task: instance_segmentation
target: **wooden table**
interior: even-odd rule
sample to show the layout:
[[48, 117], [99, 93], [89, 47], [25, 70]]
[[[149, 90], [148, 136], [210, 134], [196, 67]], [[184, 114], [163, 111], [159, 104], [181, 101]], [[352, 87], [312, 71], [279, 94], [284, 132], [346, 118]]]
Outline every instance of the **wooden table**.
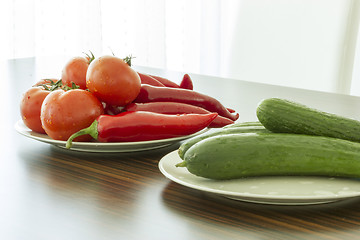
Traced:
[[[63, 63], [30, 58], [11, 60], [1, 64], [1, 118], [0, 215], [0, 239], [78, 239], [197, 239], [360, 239], [360, 197], [327, 204], [303, 206], [282, 206], [251, 203], [231, 200], [182, 186], [169, 180], [161, 174], [158, 168], [158, 162], [166, 154], [178, 148], [179, 144], [157, 150], [134, 153], [84, 153], [65, 150], [21, 136], [14, 129], [14, 125], [19, 119], [19, 102], [21, 94], [41, 77], [53, 77], [40, 75], [45, 71], [53, 71], [54, 76], [58, 76]], [[270, 97], [282, 97], [299, 101], [316, 108], [360, 119], [360, 99], [356, 97], [303, 90], [192, 74], [196, 90], [218, 98], [224, 105], [236, 109], [240, 114], [240, 121], [256, 121], [255, 110], [260, 99]], [[139, 70], [168, 77], [177, 81], [182, 77], [182, 73], [137, 67]]]

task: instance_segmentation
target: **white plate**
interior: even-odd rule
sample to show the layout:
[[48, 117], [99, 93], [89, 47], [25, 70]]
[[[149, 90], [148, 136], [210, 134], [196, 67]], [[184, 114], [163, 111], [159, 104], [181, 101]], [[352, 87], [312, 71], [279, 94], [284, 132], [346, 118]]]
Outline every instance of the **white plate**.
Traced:
[[[207, 131], [209, 129], [205, 129], [193, 134], [185, 136], [172, 138], [157, 140], [150, 141], [132, 142], [116, 142], [112, 143], [90, 142], [73, 142], [72, 146], [69, 150], [81, 151], [88, 152], [134, 152], [139, 151], [150, 150], [164, 147], [169, 146], [178, 142], [192, 137], [198, 135]], [[66, 141], [54, 140], [45, 134], [36, 133], [25, 126], [22, 120], [19, 120], [15, 125], [15, 129], [21, 134], [27, 137], [56, 146], [61, 148], [65, 148]]]
[[202, 191], [217, 194], [229, 198], [237, 200], [259, 203], [286, 205], [301, 205], [327, 203], [360, 196], [360, 179], [327, 178], [327, 177], [290, 176], [246, 178], [231, 180], [212, 180], [196, 176], [192, 174], [184, 167], [175, 167], [176, 164], [182, 161], [176, 150], [164, 156], [159, 163], [159, 169], [166, 177], [175, 182], [188, 187]]

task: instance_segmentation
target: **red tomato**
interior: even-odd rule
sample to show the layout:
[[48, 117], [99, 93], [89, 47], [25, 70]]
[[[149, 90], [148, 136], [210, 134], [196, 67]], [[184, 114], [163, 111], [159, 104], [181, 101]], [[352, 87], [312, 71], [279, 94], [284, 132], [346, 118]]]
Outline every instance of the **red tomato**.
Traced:
[[86, 85], [90, 92], [91, 92], [100, 100], [108, 104], [118, 106], [124, 106], [134, 100], [140, 92], [141, 82], [139, 75], [126, 63], [120, 58], [113, 56], [103, 56], [92, 61], [88, 69], [86, 79]]
[[34, 87], [32, 88], [31, 88], [23, 94], [20, 105], [20, 113], [23, 121], [26, 126], [32, 130], [39, 133], [45, 133], [44, 129], [42, 127], [40, 116], [41, 107], [42, 103], [45, 98], [49, 93], [50, 92], [46, 90], [45, 91], [43, 87]]
[[81, 57], [75, 57], [73, 58], [67, 62], [62, 71], [62, 80], [63, 84], [68, 86], [71, 87], [73, 82], [77, 85], [82, 89], [86, 89], [86, 75], [89, 64], [91, 60], [87, 58]]
[[[52, 86], [47, 84], [51, 82], [50, 79], [43, 79], [37, 83], [23, 94], [20, 104], [20, 113], [23, 121], [26, 126], [32, 130], [39, 133], [46, 133], [42, 127], [40, 118], [41, 106], [45, 97], [51, 92], [47, 90], [42, 86], [36, 86], [45, 83], [49, 89]], [[51, 79], [54, 83], [58, 81], [57, 79]]]
[[[76, 89], [65, 91], [61, 89], [52, 92], [47, 96], [43, 102], [41, 109], [41, 120], [43, 128], [50, 137], [56, 140], [66, 140], [74, 133], [91, 125], [91, 124], [99, 115], [103, 114], [103, 107], [101, 102], [91, 93], [85, 90], [80, 89]], [[90, 135], [87, 135], [76, 138], [76, 141], [87, 141], [91, 139]]]

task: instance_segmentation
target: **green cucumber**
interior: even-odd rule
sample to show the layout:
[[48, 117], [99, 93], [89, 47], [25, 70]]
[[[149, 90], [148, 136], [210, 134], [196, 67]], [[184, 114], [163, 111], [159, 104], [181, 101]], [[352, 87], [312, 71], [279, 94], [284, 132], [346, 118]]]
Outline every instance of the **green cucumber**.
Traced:
[[222, 128], [223, 129], [231, 128], [242, 127], [260, 126], [262, 126], [262, 124], [258, 121], [254, 121], [252, 122], [239, 122], [227, 125]]
[[337, 138], [360, 142], [360, 121], [321, 111], [306, 106], [301, 104], [283, 99], [275, 98], [268, 98], [259, 103], [256, 111], [258, 119], [264, 127], [273, 132], [280, 133], [291, 133], [311, 135], [324, 136]]
[[216, 136], [205, 139], [192, 146], [185, 154], [184, 161], [177, 164], [176, 167], [186, 167], [190, 173], [201, 177], [220, 180], [259, 176], [302, 176], [306, 175], [310, 176], [349, 177], [360, 177], [360, 143], [335, 138], [316, 136], [293, 134], [270, 133], [266, 134], [248, 133], [246, 134], [233, 134]]
[[270, 131], [266, 130], [263, 126], [256, 126], [251, 125], [247, 126], [247, 125], [242, 127], [238, 126], [239, 127], [229, 128], [225, 128], [215, 129], [200, 135], [187, 140], [179, 146], [178, 153], [179, 155], [182, 160], [187, 150], [192, 146], [200, 141], [201, 141], [207, 138], [220, 135], [242, 133], [261, 132], [265, 133]]

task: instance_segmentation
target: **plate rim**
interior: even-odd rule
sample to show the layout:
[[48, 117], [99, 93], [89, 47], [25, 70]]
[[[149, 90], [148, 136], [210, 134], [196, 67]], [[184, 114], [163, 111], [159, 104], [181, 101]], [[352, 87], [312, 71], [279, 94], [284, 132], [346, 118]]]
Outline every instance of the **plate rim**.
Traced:
[[[320, 196], [302, 196], [280, 195], [277, 196], [243, 192], [241, 193], [233, 191], [229, 191], [216, 189], [210, 187], [206, 187], [193, 184], [178, 178], [169, 173], [164, 167], [164, 163], [171, 156], [176, 154], [179, 158], [179, 162], [183, 160], [177, 154], [178, 150], [174, 150], [161, 158], [158, 164], [159, 169], [162, 174], [169, 179], [181, 185], [194, 189], [201, 191], [223, 196], [231, 199], [244, 201], [251, 202], [267, 204], [290, 205], [298, 205], [313, 204], [331, 202], [358, 197], [360, 197], [360, 191], [346, 194], [342, 195]], [[189, 172], [187, 173], [193, 177], [201, 179], [202, 177], [195, 176]], [[290, 178], [293, 176], [275, 176], [278, 177]], [[213, 181], [228, 181], [226, 180], [210, 180]], [[322, 178], [324, 177], [318, 176], [312, 176]], [[256, 201], [256, 199], [261, 199], [261, 201]], [[327, 177], [333, 179], [335, 177]], [[298, 175], [293, 177], [299, 177]], [[302, 176], [305, 178], [308, 176]], [[242, 181], [239, 178], [238, 181]]]
[[[142, 149], [146, 146], [148, 150], [152, 149], [156, 149], [164, 146], [164, 147], [168, 146], [173, 143], [181, 141], [204, 133], [210, 129], [205, 128], [197, 132], [189, 135], [170, 138], [154, 140], [147, 141], [127, 142], [107, 142], [105, 143], [96, 141], [92, 142], [73, 142], [72, 148], [66, 150], [74, 150], [79, 151], [78, 149], [84, 149], [84, 147], [89, 150], [80, 150], [80, 151], [84, 151], [91, 152], [87, 147], [94, 146], [95, 148], [103, 146], [104, 147], [129, 147], [139, 145], [143, 146]], [[45, 134], [38, 133], [33, 131], [27, 127], [24, 123], [22, 119], [19, 119], [14, 125], [16, 131], [22, 135], [29, 138], [46, 143], [54, 145], [61, 148], [65, 149], [66, 141], [58, 140], [51, 139], [50, 137]], [[149, 148], [149, 145], [153, 145], [156, 144], [156, 147], [152, 148]], [[136, 150], [131, 149], [135, 152]]]

